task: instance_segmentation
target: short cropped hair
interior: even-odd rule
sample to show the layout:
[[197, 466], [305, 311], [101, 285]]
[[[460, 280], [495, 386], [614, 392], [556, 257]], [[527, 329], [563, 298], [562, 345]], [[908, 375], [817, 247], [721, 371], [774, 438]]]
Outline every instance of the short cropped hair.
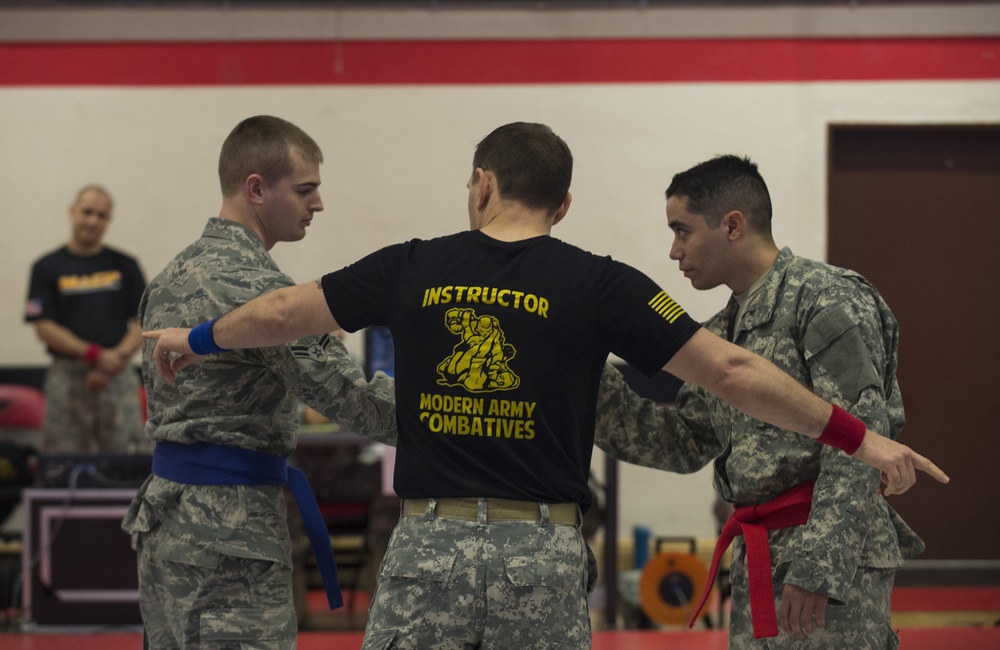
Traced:
[[259, 115], [242, 120], [229, 134], [223, 144], [219, 159], [219, 176], [223, 196], [231, 196], [238, 192], [247, 178], [253, 174], [259, 174], [266, 184], [270, 185], [292, 173], [291, 149], [297, 149], [306, 160], [322, 163], [323, 156], [318, 144], [299, 127], [278, 117]]
[[545, 124], [518, 122], [501, 126], [489, 134], [477, 145], [473, 161], [473, 167], [492, 171], [496, 177], [499, 192], [503, 198], [519, 201], [534, 209], [546, 209], [551, 215], [562, 205], [569, 191], [572, 175], [573, 159], [568, 145]]
[[84, 194], [90, 191], [96, 192], [104, 196], [108, 203], [109, 213], [113, 208], [113, 199], [111, 193], [102, 185], [95, 183], [90, 183], [82, 187], [76, 192], [73, 205], [77, 205]]
[[675, 175], [666, 191], [667, 200], [674, 196], [685, 198], [687, 211], [704, 217], [710, 228], [717, 228], [724, 215], [735, 209], [743, 213], [752, 229], [769, 237], [771, 233], [772, 206], [768, 190], [756, 164], [748, 158], [731, 155], [720, 155]]

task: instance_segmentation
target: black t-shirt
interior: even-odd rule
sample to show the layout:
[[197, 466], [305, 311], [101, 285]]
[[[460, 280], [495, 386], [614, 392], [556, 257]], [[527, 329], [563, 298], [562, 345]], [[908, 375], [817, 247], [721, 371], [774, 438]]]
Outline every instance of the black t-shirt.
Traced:
[[700, 327], [649, 278], [631, 267], [590, 253], [547, 236], [511, 243], [494, 240], [476, 230], [427, 241], [416, 240], [385, 248], [321, 280], [325, 295], [336, 320], [347, 332], [373, 325], [389, 326], [394, 341], [397, 414], [399, 429], [394, 486], [400, 497], [493, 497], [550, 502], [574, 502], [589, 507], [588, 477], [593, 445], [597, 391], [604, 363], [611, 351], [652, 377]]
[[105, 247], [97, 254], [90, 256], [77, 255], [63, 247], [37, 260], [32, 269], [25, 318], [28, 322], [43, 319], [51, 320], [65, 327], [82, 339], [108, 347], [116, 345], [126, 333], [128, 320], [137, 316], [139, 302], [145, 286], [145, 280], [140, 268], [133, 258], [112, 248]]

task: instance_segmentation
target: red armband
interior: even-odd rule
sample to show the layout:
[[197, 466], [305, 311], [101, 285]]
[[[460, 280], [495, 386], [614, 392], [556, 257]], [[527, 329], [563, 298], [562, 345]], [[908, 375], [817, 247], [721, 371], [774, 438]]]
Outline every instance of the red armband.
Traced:
[[817, 440], [820, 442], [837, 448], [852, 456], [862, 444], [867, 428], [864, 422], [837, 405], [833, 405], [833, 410], [830, 419], [823, 432]]
[[96, 365], [100, 354], [103, 350], [102, 346], [96, 343], [89, 343], [83, 358], [91, 365]]

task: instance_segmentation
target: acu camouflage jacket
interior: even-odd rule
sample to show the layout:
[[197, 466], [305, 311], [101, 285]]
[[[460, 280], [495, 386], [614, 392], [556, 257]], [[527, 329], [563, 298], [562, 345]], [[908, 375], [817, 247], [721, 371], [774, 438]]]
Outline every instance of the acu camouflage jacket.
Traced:
[[[682, 473], [694, 472], [714, 460], [716, 489], [725, 500], [737, 505], [764, 503], [802, 481], [817, 479], [810, 519], [805, 526], [770, 531], [771, 554], [777, 577], [784, 573], [784, 581], [844, 603], [857, 567], [895, 568], [921, 551], [924, 545], [878, 493], [880, 473], [838, 450], [749, 417], [707, 391], [685, 383], [673, 409], [640, 398], [627, 387], [620, 373], [609, 366], [604, 373], [599, 399], [596, 444], [607, 453], [626, 462]], [[818, 395], [847, 409], [875, 431], [896, 439], [904, 424], [903, 406], [896, 378], [898, 322], [873, 286], [857, 273], [797, 257], [787, 248], [781, 251], [760, 292], [748, 306], [740, 323], [734, 323], [739, 307], [735, 299], [705, 324], [706, 329], [772, 361]]]

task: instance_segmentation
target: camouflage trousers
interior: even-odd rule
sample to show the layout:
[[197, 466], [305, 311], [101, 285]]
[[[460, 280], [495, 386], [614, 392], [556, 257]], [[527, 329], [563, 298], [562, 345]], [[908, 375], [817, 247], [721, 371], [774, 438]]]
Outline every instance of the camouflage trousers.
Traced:
[[480, 499], [478, 522], [435, 516], [432, 501], [425, 515], [402, 517], [394, 530], [380, 569], [362, 650], [470, 650], [510, 650], [562, 648], [585, 649], [591, 648], [591, 632], [587, 600], [587, 549], [578, 526], [552, 524], [546, 521], [530, 522], [507, 521], [486, 523], [485, 499]]
[[292, 597], [291, 569], [279, 562], [236, 557], [195, 548], [159, 528], [138, 537], [138, 565], [140, 592], [140, 606], [148, 649], [156, 650], [295, 650], [297, 641], [297, 620]]
[[[891, 628], [890, 613], [890, 599], [895, 570], [859, 567], [851, 587], [849, 602], [839, 605], [828, 602], [825, 611], [825, 627], [804, 638], [787, 635], [779, 628], [779, 636], [766, 639], [754, 639], [753, 634], [747, 583], [745, 547], [739, 540], [734, 547], [733, 564], [731, 569], [732, 591], [729, 645], [730, 650], [895, 650], [898, 646], [898, 637]], [[784, 574], [779, 572], [774, 575], [773, 585], [776, 611], [780, 612]]]
[[66, 359], [55, 359], [46, 374], [44, 389], [46, 400], [42, 447], [43, 453], [131, 453], [148, 452], [153, 447], [144, 434], [140, 408], [138, 375], [132, 367], [128, 367], [111, 380], [103, 391], [90, 392], [85, 385], [87, 375], [93, 368], [82, 362]]

